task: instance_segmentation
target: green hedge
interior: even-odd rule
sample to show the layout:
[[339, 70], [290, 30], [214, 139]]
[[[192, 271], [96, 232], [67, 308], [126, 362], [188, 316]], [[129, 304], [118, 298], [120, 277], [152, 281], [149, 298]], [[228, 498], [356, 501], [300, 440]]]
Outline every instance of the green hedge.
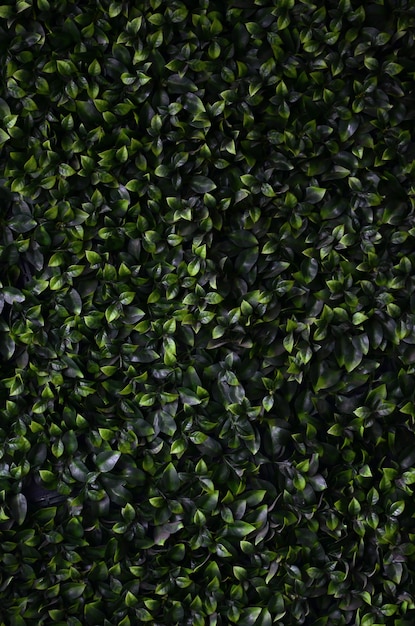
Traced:
[[415, 5], [413, 1], [301, 0], [136, 0], [19, 0], [0, 4], [0, 172], [1, 192], [0, 267], [0, 444], [0, 624], [132, 626], [137, 624], [206, 626], [377, 625], [409, 626], [414, 623], [415, 345], [415, 144], [414, 139]]

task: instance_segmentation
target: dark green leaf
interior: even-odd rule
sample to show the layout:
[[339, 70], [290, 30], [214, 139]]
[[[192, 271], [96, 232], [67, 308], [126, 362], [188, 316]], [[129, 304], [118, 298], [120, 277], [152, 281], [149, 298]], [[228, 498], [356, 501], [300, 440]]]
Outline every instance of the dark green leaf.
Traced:
[[191, 183], [191, 187], [194, 192], [199, 193], [204, 193], [213, 191], [217, 186], [212, 179], [205, 176], [197, 175], [192, 178]]
[[97, 454], [95, 461], [95, 465], [100, 472], [108, 472], [112, 470], [121, 456], [122, 453], [111, 450], [107, 450]]

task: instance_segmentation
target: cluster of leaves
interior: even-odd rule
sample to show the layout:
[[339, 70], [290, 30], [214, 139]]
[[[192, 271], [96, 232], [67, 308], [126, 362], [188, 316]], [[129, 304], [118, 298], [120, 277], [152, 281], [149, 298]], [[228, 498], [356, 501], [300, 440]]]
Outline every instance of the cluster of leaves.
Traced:
[[[1, 174], [0, 291], [0, 450], [0, 580], [2, 624], [129, 626], [136, 623], [258, 626], [310, 624], [325, 626], [412, 625], [415, 612], [414, 497], [415, 471], [414, 338], [415, 152], [414, 133], [415, 10], [411, 1], [293, 0], [170, 1], [72, 0], [15, 0], [0, 6], [0, 170]], [[33, 497], [33, 476], [67, 501], [40, 508]]]

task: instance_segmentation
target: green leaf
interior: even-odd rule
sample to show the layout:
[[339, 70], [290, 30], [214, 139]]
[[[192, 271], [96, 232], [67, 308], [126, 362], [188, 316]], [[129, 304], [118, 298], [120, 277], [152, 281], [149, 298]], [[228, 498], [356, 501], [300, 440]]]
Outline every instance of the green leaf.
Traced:
[[134, 507], [129, 503], [128, 503], [122, 508], [121, 512], [122, 516], [127, 523], [131, 522], [135, 519], [136, 513]]
[[396, 604], [384, 604], [380, 609], [382, 613], [386, 616], [390, 616], [394, 615], [397, 611], [398, 609], [398, 605]]
[[36, 160], [34, 156], [32, 155], [24, 165], [24, 170], [29, 173], [31, 172], [35, 172], [38, 166]]
[[201, 266], [201, 262], [199, 258], [195, 258], [188, 264], [187, 269], [189, 276], [195, 276], [199, 273]]
[[223, 558], [227, 558], [232, 557], [232, 554], [231, 553], [223, 544], [219, 543], [216, 546], [216, 554], [221, 557]]
[[368, 319], [369, 319], [367, 315], [363, 313], [357, 312], [355, 313], [354, 313], [352, 317], [352, 321], [353, 325], [359, 326], [360, 325]]
[[22, 494], [15, 494], [11, 499], [10, 507], [13, 517], [18, 525], [22, 524], [26, 517], [27, 511], [27, 502], [26, 497]]
[[[75, 458], [70, 462], [69, 467], [70, 472], [73, 478], [81, 482], [86, 482], [88, 475], [89, 471], [86, 465], [79, 459]], [[41, 472], [44, 470], [40, 470]]]
[[15, 7], [12, 5], [2, 5], [4, 6], [0, 6], [0, 18], [9, 18], [13, 16], [15, 11]]
[[391, 76], [394, 76], [400, 73], [404, 68], [401, 64], [395, 63], [393, 62], [389, 62], [385, 64], [383, 68], [382, 68], [385, 73]]
[[101, 611], [102, 605], [102, 601], [96, 601], [92, 602], [85, 603], [83, 611], [84, 611], [85, 620], [88, 625], [95, 626], [105, 623], [105, 616], [102, 610]]
[[162, 475], [162, 484], [164, 488], [169, 492], [175, 492], [179, 489], [180, 485], [180, 479], [177, 471], [173, 464], [174, 463], [169, 463], [166, 467]]
[[389, 515], [396, 517], [402, 514], [405, 508], [405, 501], [401, 500], [392, 503], [389, 509]]
[[74, 70], [73, 64], [71, 62], [59, 59], [56, 62], [57, 69], [60, 74], [64, 76], [70, 76]]
[[165, 337], [163, 341], [164, 354], [163, 358], [165, 365], [174, 365], [176, 362], [176, 345], [175, 340], [171, 337]]
[[2, 129], [0, 127], [0, 145], [2, 145], [7, 141], [11, 138], [10, 137], [8, 133]]
[[56, 458], [60, 458], [64, 452], [64, 445], [61, 439], [55, 442], [54, 441], [51, 447], [52, 453]]
[[88, 73], [93, 76], [96, 76], [100, 74], [101, 72], [101, 67], [97, 59], [94, 59], [90, 64], [88, 67]]
[[249, 248], [258, 246], [258, 240], [256, 236], [252, 232], [248, 230], [235, 230], [229, 234], [229, 238], [236, 246], [244, 248]]
[[361, 506], [358, 500], [354, 497], [350, 500], [348, 507], [348, 510], [350, 514], [355, 515], [359, 513], [361, 509]]
[[0, 292], [4, 297], [5, 302], [11, 305], [15, 303], [21, 303], [25, 301], [25, 295], [18, 289], [14, 287], [4, 287]]
[[16, 348], [16, 344], [12, 337], [8, 334], [4, 333], [5, 334], [0, 335], [0, 352], [6, 361], [10, 359], [15, 352]]
[[255, 526], [249, 523], [239, 520], [235, 522], [227, 525], [225, 534], [228, 536], [233, 536], [242, 538], [255, 530]]
[[243, 610], [240, 618], [238, 621], [238, 626], [254, 626], [255, 624], [259, 624], [259, 617], [262, 611], [262, 607], [250, 607]]
[[316, 258], [310, 258], [302, 262], [301, 267], [301, 273], [304, 278], [306, 284], [312, 282], [317, 275], [319, 270], [319, 264]]
[[316, 374], [318, 374], [318, 378], [314, 386], [316, 392], [323, 389], [328, 389], [335, 386], [339, 381], [342, 377], [342, 371], [335, 368], [330, 367], [327, 362], [321, 362], [316, 369]]
[[327, 489], [328, 487], [327, 483], [325, 479], [322, 475], [318, 474], [317, 475], [311, 476], [308, 479], [309, 484], [313, 487], [314, 490], [318, 492]]
[[125, 603], [127, 607], [133, 607], [137, 605], [138, 601], [137, 597], [131, 592], [127, 590], [125, 598]]
[[183, 403], [190, 405], [188, 406], [193, 406], [201, 404], [201, 400], [195, 392], [190, 389], [183, 387], [179, 387], [178, 392], [179, 390], [180, 397]]
[[105, 310], [105, 316], [108, 322], [109, 323], [110, 323], [116, 320], [120, 317], [121, 313], [121, 311], [119, 303], [115, 303], [111, 305]]
[[324, 197], [327, 191], [327, 189], [319, 187], [311, 186], [306, 189], [305, 201], [311, 203], [311, 204], [315, 204], [321, 201]]
[[76, 172], [69, 164], [61, 163], [58, 169], [61, 176], [66, 177], [64, 178], [73, 176]]
[[96, 457], [95, 462], [97, 469], [101, 472], [110, 472], [114, 467], [118, 461], [121, 455], [119, 451], [108, 450], [99, 453]]
[[173, 417], [164, 410], [159, 417], [159, 424], [160, 432], [166, 433], [169, 437], [173, 436], [177, 429], [176, 423]]
[[[180, 76], [179, 74], [173, 74], [168, 77], [167, 81], [167, 85], [169, 93], [176, 94], [187, 94], [190, 92], [196, 92], [198, 89], [197, 85], [188, 78], [184, 76]], [[171, 66], [175, 64], [174, 60], [167, 63], [166, 67], [169, 69], [173, 69]]]
[[197, 175], [192, 178], [191, 183], [191, 187], [194, 192], [199, 193], [204, 193], [213, 191], [217, 186], [213, 181], [213, 180], [205, 176]]
[[70, 583], [66, 583], [61, 586], [61, 590], [62, 596], [66, 601], [72, 601], [76, 599], [81, 597], [84, 592], [86, 587], [85, 583], [71, 581]]
[[406, 485], [410, 485], [415, 483], [415, 469], [411, 470], [409, 470], [404, 472], [402, 476], [403, 480]]
[[52, 472], [48, 470], [39, 470], [39, 474], [42, 481], [43, 482], [47, 484], [47, 483], [51, 483], [55, 482], [56, 478], [55, 474]]
[[25, 233], [30, 231], [34, 229], [37, 225], [36, 221], [26, 214], [22, 213], [23, 214], [17, 214], [11, 218], [8, 222], [8, 226], [14, 231], [18, 233]]
[[155, 168], [154, 173], [157, 177], [163, 177], [170, 178], [172, 174], [172, 168], [166, 165], [162, 164]]

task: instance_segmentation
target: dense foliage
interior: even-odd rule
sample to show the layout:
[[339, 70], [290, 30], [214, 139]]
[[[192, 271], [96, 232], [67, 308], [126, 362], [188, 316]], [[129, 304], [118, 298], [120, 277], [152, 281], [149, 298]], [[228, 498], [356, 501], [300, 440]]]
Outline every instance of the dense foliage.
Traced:
[[15, 626], [51, 624], [121, 626], [141, 624], [205, 626], [412, 625], [415, 618], [415, 436], [414, 432], [415, 314], [415, 146], [414, 139], [415, 5], [413, 1], [295, 0], [11, 0], [0, 5], [0, 175], [1, 179], [0, 288], [0, 444], [0, 623]]

